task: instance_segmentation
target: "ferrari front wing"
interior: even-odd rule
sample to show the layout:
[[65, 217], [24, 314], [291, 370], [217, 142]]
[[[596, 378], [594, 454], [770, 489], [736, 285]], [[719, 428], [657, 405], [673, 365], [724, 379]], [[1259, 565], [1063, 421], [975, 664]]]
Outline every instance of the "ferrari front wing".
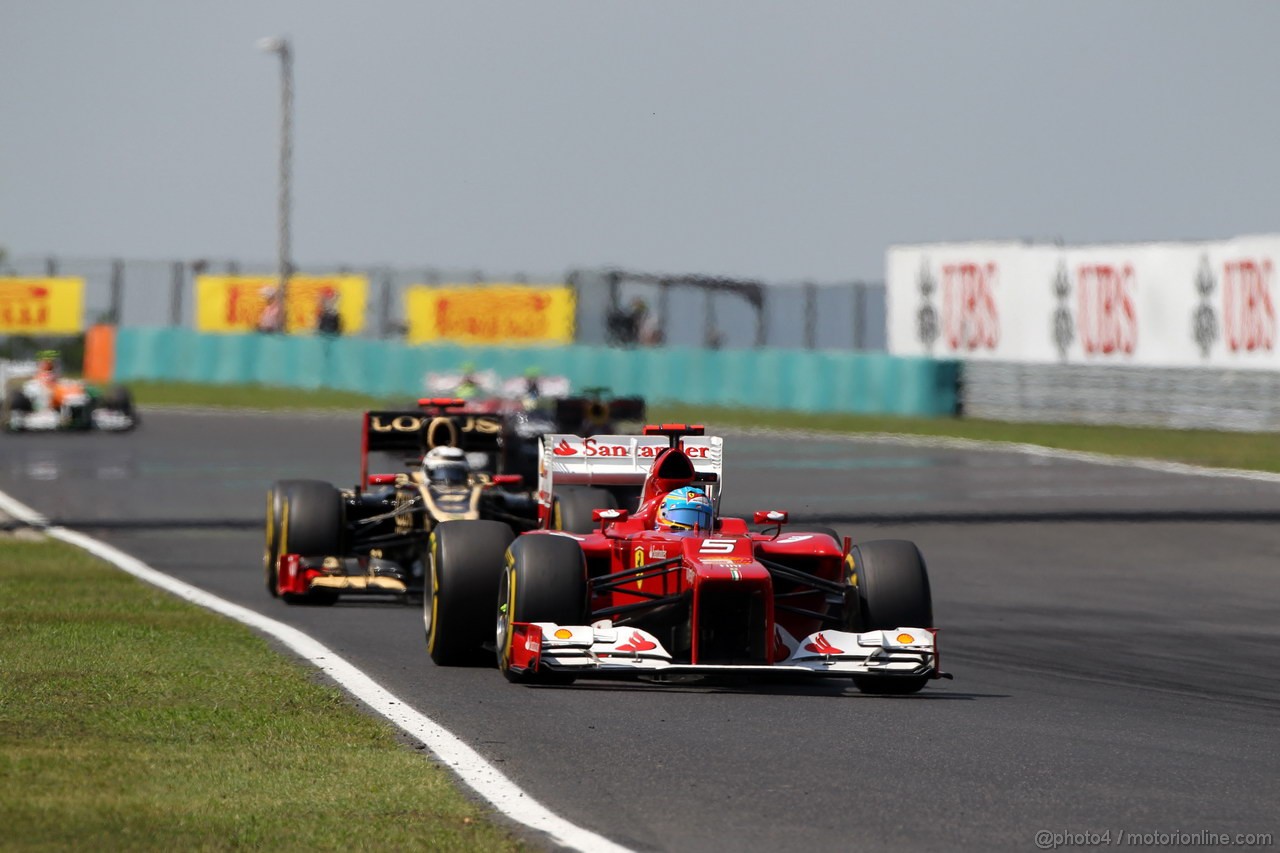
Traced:
[[581, 677], [661, 677], [730, 674], [789, 674], [824, 677], [876, 676], [893, 677], [951, 677], [940, 671], [936, 629], [910, 627], [857, 633], [831, 630], [820, 631], [797, 641], [781, 628], [777, 627], [775, 662], [768, 664], [700, 664], [676, 662], [655, 636], [641, 629], [601, 623], [591, 626], [564, 626], [551, 623], [514, 623], [509, 665], [515, 672], [560, 672]]

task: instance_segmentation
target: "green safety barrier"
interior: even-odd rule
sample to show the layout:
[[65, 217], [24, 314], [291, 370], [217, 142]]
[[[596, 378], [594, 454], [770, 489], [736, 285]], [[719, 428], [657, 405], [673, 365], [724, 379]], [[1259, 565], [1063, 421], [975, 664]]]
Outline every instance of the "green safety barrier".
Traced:
[[377, 396], [416, 396], [424, 392], [427, 372], [458, 373], [464, 364], [505, 377], [520, 376], [533, 366], [546, 375], [566, 376], [575, 388], [608, 387], [614, 395], [641, 395], [652, 403], [674, 403], [814, 412], [943, 416], [957, 413], [958, 361], [899, 357], [878, 353], [778, 349], [718, 350], [677, 347], [626, 349], [576, 345], [550, 348], [468, 347], [453, 345], [411, 346], [399, 342], [354, 338], [247, 334], [208, 335], [182, 328], [119, 328], [116, 339], [115, 380], [165, 380], [220, 384], [254, 384], [311, 389], [324, 388], [361, 392]]

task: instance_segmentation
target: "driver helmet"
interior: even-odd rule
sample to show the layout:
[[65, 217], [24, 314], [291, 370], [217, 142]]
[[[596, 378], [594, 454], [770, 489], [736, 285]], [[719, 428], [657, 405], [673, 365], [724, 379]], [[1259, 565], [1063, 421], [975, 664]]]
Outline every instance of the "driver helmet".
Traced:
[[710, 499], [702, 489], [690, 486], [677, 489], [670, 492], [665, 496], [659, 505], [656, 516], [657, 529], [680, 530], [692, 530], [695, 525], [704, 530], [712, 530], [713, 509]]
[[453, 447], [438, 447], [428, 451], [423, 460], [423, 471], [428, 483], [443, 485], [464, 485], [468, 482], [469, 470], [465, 455], [461, 449]]
[[46, 376], [55, 377], [59, 375], [60, 371], [60, 355], [58, 351], [54, 350], [45, 350], [37, 353], [37, 370], [39, 374]]

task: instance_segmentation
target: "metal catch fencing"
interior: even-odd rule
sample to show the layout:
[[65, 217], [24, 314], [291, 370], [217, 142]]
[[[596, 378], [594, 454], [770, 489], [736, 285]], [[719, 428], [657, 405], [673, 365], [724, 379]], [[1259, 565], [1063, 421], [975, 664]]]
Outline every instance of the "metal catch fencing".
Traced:
[[961, 405], [964, 416], [1002, 421], [1097, 424], [1242, 431], [1280, 431], [1280, 374], [1270, 371], [1059, 365], [973, 361], [964, 364], [961, 389]]
[[[693, 275], [657, 274], [611, 269], [581, 269], [553, 275], [499, 274], [473, 269], [298, 265], [295, 272], [317, 274], [360, 274], [368, 277], [370, 292], [363, 336], [388, 339], [403, 337], [406, 327], [404, 292], [412, 285], [481, 285], [488, 282], [567, 283], [577, 291], [576, 336], [579, 343], [624, 346], [662, 345], [719, 348], [768, 347], [883, 351], [886, 345], [884, 285], [878, 282], [789, 283]], [[202, 273], [274, 275], [273, 263], [226, 260], [170, 261], [48, 257], [12, 257], [0, 264], [0, 274], [30, 277], [76, 276], [85, 280], [85, 322], [113, 322], [121, 325], [195, 327], [194, 278]]]

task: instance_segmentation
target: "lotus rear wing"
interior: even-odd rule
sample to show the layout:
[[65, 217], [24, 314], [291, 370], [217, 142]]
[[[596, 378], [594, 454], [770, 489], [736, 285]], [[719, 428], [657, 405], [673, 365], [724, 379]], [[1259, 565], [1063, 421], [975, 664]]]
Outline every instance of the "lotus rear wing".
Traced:
[[[557, 485], [619, 486], [643, 484], [659, 454], [670, 446], [670, 439], [664, 435], [603, 435], [586, 438], [567, 434], [547, 434], [540, 439], [538, 501], [544, 507], [550, 509], [553, 488]], [[717, 496], [723, 476], [723, 439], [717, 436], [685, 435], [680, 441], [697, 474], [695, 481], [714, 485]]]
[[498, 415], [396, 410], [398, 411], [366, 411], [362, 431], [360, 484], [362, 488], [368, 485], [368, 460], [370, 452], [382, 452], [402, 455], [404, 459], [416, 462], [428, 451], [436, 447], [456, 447], [466, 452], [495, 452], [499, 449], [502, 429], [502, 418]]

